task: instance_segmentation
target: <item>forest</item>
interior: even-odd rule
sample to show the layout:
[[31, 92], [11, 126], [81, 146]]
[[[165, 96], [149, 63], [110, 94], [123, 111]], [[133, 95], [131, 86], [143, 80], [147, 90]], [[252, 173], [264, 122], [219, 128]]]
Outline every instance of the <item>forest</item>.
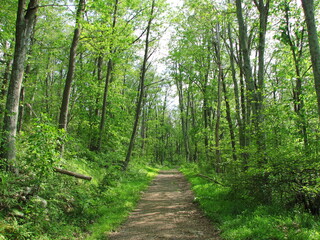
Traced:
[[0, 17], [0, 239], [106, 239], [104, 234], [118, 227], [134, 207], [140, 195], [160, 169], [180, 169], [192, 183], [196, 201], [221, 232], [222, 239], [320, 239], [320, 51], [318, 34], [320, 2], [312, 0], [179, 0], [1, 0]]

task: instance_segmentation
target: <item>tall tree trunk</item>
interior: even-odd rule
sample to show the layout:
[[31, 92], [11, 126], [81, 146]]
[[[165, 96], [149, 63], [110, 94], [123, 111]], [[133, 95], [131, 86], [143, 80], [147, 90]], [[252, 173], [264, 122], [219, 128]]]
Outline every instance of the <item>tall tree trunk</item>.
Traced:
[[76, 59], [77, 49], [80, 37], [81, 31], [81, 22], [85, 8], [85, 0], [79, 0], [76, 16], [76, 25], [74, 31], [73, 39], [71, 44], [69, 56], [69, 62], [67, 75], [64, 89], [60, 111], [59, 124], [59, 129], [67, 129], [68, 119], [68, 113], [71, 89], [74, 76], [76, 61]]
[[[229, 49], [230, 47], [230, 61], [232, 77], [234, 88], [234, 92], [236, 107], [236, 118], [238, 123], [239, 129], [239, 142], [241, 150], [245, 149], [246, 143], [245, 136], [245, 131], [243, 121], [241, 117], [241, 113], [240, 100], [238, 82], [236, 76], [235, 62], [234, 57], [235, 59], [234, 53], [233, 40], [231, 34], [231, 24], [229, 23], [227, 29], [228, 27], [228, 37], [230, 44]], [[223, 81], [223, 89], [225, 97], [227, 118], [229, 125], [231, 141], [233, 152], [233, 160], [237, 160], [236, 150], [235, 137], [230, 111], [230, 106], [229, 101], [227, 95], [227, 90], [225, 81]]]
[[[107, 76], [106, 74], [104, 93], [102, 110], [101, 114], [101, 118], [99, 130], [99, 136], [97, 148], [99, 152], [101, 149], [103, 136], [105, 128], [106, 120], [107, 99], [108, 96], [109, 86], [111, 79], [111, 75], [113, 67], [113, 63], [112, 56], [114, 54], [113, 43], [111, 43], [110, 46], [109, 50], [109, 54], [110, 54], [107, 66]], [[112, 29], [111, 36], [114, 35], [117, 19], [118, 4], [119, 0], [115, 0], [113, 15]]]
[[314, 12], [314, 0], [302, 0], [302, 5], [305, 15], [306, 25], [307, 23], [308, 34], [309, 46], [312, 64], [314, 77], [314, 83], [317, 97], [317, 101], [319, 120], [320, 118], [320, 50], [319, 43], [316, 26]]
[[142, 107], [142, 111], [141, 128], [141, 155], [144, 156], [145, 154], [146, 147], [147, 131], [147, 126], [148, 114], [150, 111], [151, 105], [150, 103], [148, 107], [146, 107], [147, 93], [145, 90], [145, 95], [143, 99]]
[[145, 81], [147, 69], [147, 62], [149, 57], [149, 50], [151, 26], [153, 18], [155, 5], [155, 0], [152, 0], [152, 3], [150, 16], [147, 27], [145, 45], [144, 55], [140, 76], [140, 86], [138, 99], [136, 107], [134, 122], [133, 128], [127, 153], [123, 166], [123, 170], [126, 170], [130, 161], [132, 152], [133, 150], [135, 139], [136, 134], [138, 126], [142, 105], [144, 94], [145, 86]]
[[[103, 78], [102, 73], [102, 68], [104, 60], [103, 61], [103, 56], [99, 56], [97, 62], [97, 74], [98, 86], [100, 87], [102, 83]], [[98, 105], [100, 100], [100, 96], [97, 96], [96, 99], [96, 103], [95, 116], [98, 117], [99, 115], [99, 110]]]
[[[239, 59], [240, 75], [241, 97], [241, 105], [243, 120], [243, 129], [245, 129], [245, 133], [244, 137], [245, 147], [249, 147], [251, 140], [249, 131], [251, 122], [251, 111], [256, 112], [254, 108], [253, 99], [254, 101], [254, 84], [253, 80], [251, 63], [250, 58], [250, 53], [248, 44], [247, 27], [244, 22], [242, 10], [242, 0], [236, 0], [236, 10], [239, 28], [239, 38], [240, 46]], [[246, 168], [247, 162], [250, 154], [246, 151], [243, 152], [244, 167]], [[243, 78], [245, 78], [245, 85], [243, 79]], [[246, 90], [244, 89], [246, 84]]]
[[296, 83], [293, 89], [293, 100], [294, 110], [298, 117], [297, 122], [298, 127], [301, 135], [303, 136], [305, 149], [309, 148], [308, 147], [307, 123], [304, 111], [304, 102], [302, 96], [302, 87], [301, 64], [301, 58], [303, 53], [304, 45], [304, 28], [301, 32], [301, 38], [298, 42], [298, 46], [293, 40], [291, 36], [290, 21], [289, 14], [290, 8], [288, 2], [285, 8], [286, 30], [285, 32], [290, 48], [292, 54], [293, 60], [295, 67], [296, 79]]
[[[22, 130], [24, 114], [25, 114], [25, 86], [22, 86], [21, 89], [20, 96], [20, 100], [18, 118], [17, 131], [19, 134], [21, 130]], [[31, 67], [30, 63], [28, 63], [25, 70], [25, 75], [24, 84], [27, 80], [27, 78], [28, 78], [31, 71]]]
[[222, 171], [221, 166], [221, 160], [220, 139], [220, 131], [221, 113], [222, 93], [223, 75], [223, 71], [221, 59], [221, 53], [220, 32], [220, 26], [221, 25], [217, 24], [216, 31], [217, 32], [216, 37], [216, 41], [214, 45], [215, 49], [216, 60], [218, 67], [218, 82], [217, 103], [217, 112], [216, 116], [215, 133], [215, 138], [216, 166], [216, 170], [218, 173]]
[[[243, 118], [242, 125], [243, 133], [244, 133], [242, 141], [240, 140], [241, 143], [244, 143], [243, 149], [246, 149], [250, 144], [251, 140], [250, 132], [249, 132], [251, 121], [251, 115], [254, 90], [254, 85], [253, 81], [251, 64], [250, 59], [250, 53], [248, 44], [247, 27], [244, 22], [242, 10], [242, 0], [236, 0], [236, 6], [237, 16], [239, 28], [239, 35], [240, 49], [239, 54], [238, 63], [240, 70], [240, 79], [241, 101], [241, 106], [242, 120]], [[244, 168], [245, 170], [249, 157], [248, 151], [244, 150], [242, 154]]]
[[113, 60], [109, 59], [107, 69], [107, 73], [105, 81], [105, 86], [104, 90], [103, 103], [101, 115], [101, 119], [99, 129], [99, 135], [97, 149], [99, 152], [101, 149], [103, 136], [105, 128], [106, 118], [107, 100], [108, 96], [109, 86], [111, 76], [112, 68], [112, 61]]
[[[202, 87], [203, 97], [203, 110], [204, 128], [205, 132], [204, 133], [204, 140], [205, 150], [207, 162], [211, 162], [212, 158], [211, 157], [211, 148], [209, 138], [210, 140], [209, 132], [213, 131], [213, 127], [211, 119], [211, 115], [212, 109], [210, 105], [209, 107], [209, 91], [208, 93], [209, 86], [208, 86], [211, 63], [210, 55], [208, 54], [207, 57], [207, 61], [208, 65], [206, 67], [206, 71], [204, 77], [204, 82]], [[209, 54], [211, 51], [211, 47], [208, 47], [208, 52]]]
[[240, 67], [243, 69], [243, 72], [245, 79], [247, 90], [247, 112], [246, 110], [247, 115], [247, 119], [250, 119], [250, 113], [252, 109], [254, 116], [256, 112], [254, 101], [254, 85], [252, 73], [252, 69], [250, 57], [250, 53], [248, 44], [247, 27], [244, 21], [242, 9], [242, 0], [236, 0], [236, 10], [239, 28], [239, 32], [240, 50], [243, 61], [243, 62]]
[[257, 0], [253, 0], [256, 6], [259, 11], [259, 34], [258, 57], [258, 83], [256, 87], [255, 93], [256, 97], [255, 101], [256, 107], [255, 106], [256, 111], [255, 122], [254, 120], [255, 126], [256, 136], [258, 148], [258, 154], [260, 154], [262, 158], [265, 158], [264, 154], [266, 149], [265, 141], [265, 137], [262, 128], [264, 119], [263, 114], [264, 83], [265, 63], [265, 49], [266, 39], [267, 25], [269, 12], [269, 8], [270, 0], [266, 0], [266, 3], [264, 3], [264, 0], [259, 0], [257, 3]]
[[189, 141], [187, 127], [187, 114], [185, 110], [185, 103], [183, 93], [182, 75], [181, 72], [181, 68], [180, 64], [177, 68], [179, 72], [176, 73], [175, 81], [178, 93], [179, 103], [180, 117], [182, 130], [184, 145], [186, 161], [190, 161], [190, 156]]
[[5, 159], [6, 161], [4, 165], [9, 170], [13, 170], [18, 174], [18, 170], [15, 168], [16, 150], [16, 140], [18, 113], [21, 88], [24, 72], [24, 66], [29, 45], [36, 18], [36, 14], [38, 9], [38, 0], [30, 0], [27, 9], [25, 12], [26, 0], [19, 0], [18, 7], [16, 24], [15, 45], [14, 56], [11, 75], [7, 96], [5, 117], [4, 118], [4, 124], [3, 128], [4, 132], [3, 140], [1, 146], [1, 157]]
[[[234, 130], [231, 115], [231, 111], [230, 104], [228, 96], [227, 88], [224, 77], [222, 79], [222, 83], [224, 95], [224, 98], [226, 106], [226, 118], [228, 123], [230, 135], [232, 151], [232, 156], [234, 161], [238, 160], [237, 159], [236, 150], [236, 143]], [[239, 130], [240, 132], [240, 129]]]
[[[5, 101], [7, 94], [7, 90], [8, 84], [10, 80], [10, 72], [12, 64], [12, 58], [6, 53], [4, 53], [4, 58], [6, 62], [5, 66], [5, 70], [3, 75], [3, 79], [0, 91], [0, 117], [1, 115], [0, 122], [0, 129], [4, 128], [3, 127], [3, 121], [5, 106]], [[9, 44], [7, 44], [8, 46], [6, 46], [7, 50], [9, 51]]]

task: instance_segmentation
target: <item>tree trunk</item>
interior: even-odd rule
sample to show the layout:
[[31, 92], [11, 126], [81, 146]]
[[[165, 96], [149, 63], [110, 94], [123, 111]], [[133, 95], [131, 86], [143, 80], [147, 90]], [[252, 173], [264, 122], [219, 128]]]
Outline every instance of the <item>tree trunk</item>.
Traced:
[[[248, 44], [247, 27], [244, 22], [242, 10], [242, 0], [236, 0], [236, 9], [239, 28], [239, 40], [240, 46], [239, 59], [240, 75], [241, 97], [241, 107], [243, 120], [243, 124], [244, 134], [243, 139], [246, 149], [250, 144], [251, 140], [249, 131], [251, 122], [251, 111], [254, 110], [253, 112], [255, 113], [253, 101], [254, 91], [254, 85], [250, 57], [250, 52], [248, 48]], [[243, 161], [245, 169], [246, 167], [249, 156], [249, 153], [245, 150], [242, 155], [244, 162]], [[245, 85], [243, 79], [243, 78], [245, 78]], [[246, 90], [244, 89], [246, 84]]]
[[148, 21], [147, 29], [146, 33], [145, 48], [143, 62], [141, 69], [140, 78], [140, 86], [138, 100], [136, 107], [136, 109], [134, 123], [132, 132], [128, 149], [126, 157], [123, 166], [123, 170], [126, 170], [130, 161], [132, 152], [133, 150], [135, 139], [136, 134], [138, 126], [142, 105], [144, 94], [145, 86], [144, 86], [146, 76], [147, 68], [147, 62], [149, 57], [149, 50], [151, 26], [153, 18], [155, 5], [155, 0], [152, 0], [152, 3], [150, 17]]
[[[236, 118], [238, 123], [239, 129], [239, 141], [241, 149], [244, 149], [246, 145], [245, 136], [245, 130], [243, 126], [243, 121], [241, 117], [241, 113], [240, 100], [238, 82], [236, 76], [235, 62], [234, 57], [235, 59], [234, 53], [233, 40], [231, 34], [231, 25], [229, 22], [228, 27], [228, 37], [230, 44], [229, 49], [230, 47], [230, 61], [232, 77], [234, 88], [234, 92], [236, 107]], [[225, 95], [226, 95], [226, 91], [225, 84], [226, 86], [225, 82], [223, 87]], [[232, 157], [235, 159], [236, 155]], [[225, 104], [228, 105], [230, 104]]]
[[[102, 140], [105, 128], [106, 120], [107, 98], [108, 96], [109, 86], [111, 79], [111, 75], [113, 67], [113, 63], [112, 56], [114, 54], [113, 43], [111, 43], [110, 46], [109, 50], [109, 54], [110, 54], [107, 66], [107, 76], [106, 74], [104, 93], [102, 110], [99, 131], [99, 136], [97, 148], [99, 152], [101, 150], [102, 142]], [[114, 35], [114, 33], [117, 21], [118, 1], [119, 0], [115, 0], [113, 15], [112, 30], [111, 35]]]
[[215, 44], [215, 50], [218, 68], [218, 78], [217, 107], [216, 121], [215, 130], [215, 138], [216, 166], [216, 170], [218, 173], [222, 171], [221, 166], [221, 160], [220, 139], [220, 131], [221, 113], [222, 93], [223, 73], [223, 71], [221, 59], [221, 53], [220, 32], [220, 27], [218, 23], [217, 25], [216, 32], [217, 32], [216, 36], [217, 40]]
[[[227, 89], [224, 77], [222, 79], [222, 83], [224, 95], [224, 98], [226, 106], [226, 118], [228, 122], [229, 129], [231, 142], [232, 152], [232, 156], [234, 161], [238, 160], [237, 159], [236, 150], [236, 143], [234, 130], [231, 116], [231, 112], [230, 103], [229, 101]], [[240, 127], [239, 130], [240, 132]]]
[[106, 119], [107, 100], [109, 88], [110, 79], [111, 77], [112, 65], [112, 61], [113, 60], [109, 59], [107, 69], [107, 73], [105, 83], [104, 93], [102, 110], [101, 115], [101, 119], [99, 129], [99, 135], [97, 149], [99, 151], [101, 150], [103, 134], [104, 134]]
[[[3, 127], [3, 121], [5, 106], [5, 101], [7, 94], [7, 86], [10, 80], [10, 72], [12, 64], [12, 60], [10, 56], [6, 53], [4, 55], [5, 62], [6, 60], [4, 75], [3, 74], [3, 79], [0, 91], [0, 112], [1, 116], [0, 121], [0, 129], [4, 128]], [[9, 46], [7, 46], [8, 51], [9, 50]]]
[[245, 25], [243, 17], [242, 8], [242, 1], [240, 0], [236, 0], [236, 8], [237, 16], [239, 27], [239, 35], [240, 47], [241, 55], [243, 59], [243, 65], [242, 63], [240, 67], [243, 69], [243, 72], [245, 79], [247, 90], [247, 119], [250, 119], [250, 115], [251, 109], [253, 112], [255, 116], [256, 110], [255, 112], [254, 95], [254, 84], [253, 80], [251, 63], [250, 58], [250, 52], [248, 46], [247, 26]]
[[317, 101], [319, 120], [320, 118], [320, 50], [319, 43], [316, 26], [314, 12], [314, 0], [302, 0], [302, 5], [305, 15], [306, 25], [307, 23], [308, 34], [309, 46], [312, 64], [314, 77], [314, 83], [317, 97]]
[[16, 155], [16, 141], [15, 139], [17, 131], [17, 125], [21, 87], [24, 73], [24, 66], [29, 45], [30, 45], [30, 40], [35, 22], [37, 10], [38, 10], [38, 0], [30, 0], [27, 9], [25, 12], [26, 0], [19, 0], [18, 7], [16, 24], [15, 45], [14, 56], [10, 80], [7, 97], [5, 117], [4, 118], [4, 124], [3, 128], [4, 132], [3, 141], [1, 145], [1, 154], [2, 158], [6, 159], [5, 167], [18, 173], [17, 169], [14, 167]]
[[297, 46], [292, 39], [290, 30], [289, 5], [285, 6], [286, 32], [285, 32], [292, 55], [295, 67], [296, 79], [296, 83], [293, 89], [293, 100], [294, 110], [298, 117], [297, 122], [298, 127], [301, 135], [303, 136], [305, 150], [308, 146], [307, 123], [304, 111], [304, 102], [302, 96], [302, 87], [301, 64], [301, 58], [303, 53], [304, 43], [303, 39], [304, 37], [304, 28], [302, 32], [300, 41], [298, 41], [300, 46]]
[[183, 139], [184, 143], [186, 162], [190, 161], [190, 155], [189, 142], [187, 128], [187, 114], [185, 110], [185, 106], [183, 92], [182, 81], [181, 66], [180, 66], [176, 68], [178, 68], [179, 73], [176, 73], [176, 76], [175, 81], [178, 93], [179, 103], [180, 116], [182, 131]]
[[258, 154], [263, 158], [265, 158], [264, 154], [266, 149], [265, 141], [265, 137], [262, 128], [264, 119], [263, 114], [264, 83], [265, 63], [264, 64], [265, 58], [265, 50], [266, 36], [267, 26], [269, 11], [269, 6], [270, 0], [266, 0], [266, 4], [264, 4], [264, 0], [259, 0], [259, 3], [255, 0], [254, 1], [259, 11], [259, 30], [258, 61], [258, 83], [255, 92], [256, 97], [255, 101], [256, 107], [255, 106], [256, 112], [256, 116], [254, 116], [255, 129], [258, 148]]
[[73, 37], [72, 43], [70, 49], [69, 58], [69, 62], [67, 75], [64, 89], [62, 101], [60, 110], [59, 125], [59, 129], [63, 129], [67, 130], [68, 118], [68, 110], [69, 106], [70, 96], [75, 69], [76, 59], [77, 49], [80, 37], [81, 31], [81, 22], [85, 8], [85, 0], [79, 0], [76, 16], [76, 24]]

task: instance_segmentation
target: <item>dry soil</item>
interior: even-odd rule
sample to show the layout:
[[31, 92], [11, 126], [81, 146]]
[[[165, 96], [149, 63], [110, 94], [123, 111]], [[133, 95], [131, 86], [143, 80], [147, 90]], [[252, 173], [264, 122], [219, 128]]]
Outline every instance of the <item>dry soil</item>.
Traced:
[[213, 225], [202, 213], [195, 202], [193, 194], [190, 189], [190, 185], [182, 174], [175, 169], [170, 171], [161, 171], [157, 177], [153, 181], [147, 190], [143, 195], [136, 209], [131, 214], [128, 219], [117, 231], [110, 234], [109, 237], [110, 240], [173, 240], [216, 240], [220, 239]]

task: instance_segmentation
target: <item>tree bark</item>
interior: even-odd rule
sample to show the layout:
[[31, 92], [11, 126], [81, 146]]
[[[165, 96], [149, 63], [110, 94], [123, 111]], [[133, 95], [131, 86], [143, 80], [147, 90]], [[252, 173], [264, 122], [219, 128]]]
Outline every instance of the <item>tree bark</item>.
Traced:
[[186, 160], [187, 162], [190, 161], [190, 156], [189, 141], [187, 127], [187, 114], [185, 110], [185, 103], [183, 94], [182, 77], [181, 71], [181, 67], [180, 65], [176, 67], [178, 72], [176, 74], [175, 81], [178, 93], [179, 103], [180, 117], [182, 129], [183, 138], [185, 153]]
[[[8, 84], [10, 80], [10, 72], [12, 64], [12, 60], [8, 53], [4, 53], [4, 58], [6, 63], [5, 66], [5, 70], [3, 75], [3, 79], [0, 92], [0, 102], [1, 100], [0, 107], [0, 117], [1, 115], [0, 122], [0, 129], [4, 128], [3, 127], [3, 121], [5, 106], [5, 101], [7, 94], [7, 90]], [[9, 46], [7, 46], [7, 50], [9, 50]]]
[[253, 104], [254, 96], [254, 84], [253, 80], [251, 62], [250, 57], [250, 53], [248, 45], [247, 27], [244, 21], [242, 9], [242, 1], [240, 0], [236, 0], [236, 10], [239, 27], [239, 35], [240, 47], [241, 55], [243, 59], [243, 65], [242, 63], [240, 67], [243, 69], [243, 72], [245, 79], [247, 90], [247, 119], [250, 119], [250, 113], [252, 109], [254, 114], [256, 113], [255, 109], [255, 105]]
[[256, 140], [258, 147], [258, 153], [264, 158], [266, 148], [265, 141], [265, 137], [262, 128], [264, 120], [263, 114], [264, 88], [265, 59], [265, 49], [266, 39], [267, 25], [269, 12], [269, 8], [270, 0], [266, 0], [266, 3], [264, 3], [264, 0], [254, 0], [256, 6], [259, 11], [259, 34], [258, 57], [258, 83], [256, 87], [255, 93], [256, 97], [255, 102], [256, 116], [254, 116], [255, 129], [256, 133]]
[[109, 59], [107, 69], [107, 73], [105, 81], [105, 86], [104, 90], [103, 103], [101, 115], [101, 119], [99, 129], [99, 135], [97, 149], [99, 152], [101, 149], [103, 136], [105, 128], [106, 118], [107, 102], [109, 87], [110, 80], [111, 76], [112, 66], [112, 61], [113, 60]]
[[24, 71], [24, 66], [28, 49], [29, 46], [38, 8], [38, 0], [30, 0], [26, 11], [25, 12], [26, 0], [19, 0], [18, 5], [17, 18], [16, 22], [15, 45], [14, 56], [9, 86], [7, 95], [6, 108], [3, 128], [4, 132], [3, 141], [1, 145], [1, 157], [6, 160], [5, 167], [9, 170], [13, 170], [18, 174], [18, 170], [15, 168], [16, 150], [16, 141], [17, 125], [19, 106], [19, 101]]
[[294, 110], [298, 117], [297, 122], [298, 127], [301, 135], [303, 136], [305, 149], [309, 148], [308, 147], [307, 121], [305, 116], [304, 109], [304, 102], [302, 96], [302, 87], [301, 64], [301, 58], [303, 53], [304, 43], [303, 38], [304, 40], [304, 29], [302, 30], [301, 39], [298, 39], [297, 44], [292, 38], [290, 26], [289, 10], [289, 3], [285, 7], [285, 20], [286, 18], [285, 27], [285, 32], [288, 44], [289, 44], [293, 59], [294, 65], [295, 65], [296, 83], [293, 89], [293, 100]]
[[[222, 83], [224, 95], [224, 98], [226, 106], [226, 118], [228, 123], [230, 135], [232, 151], [232, 156], [234, 161], [238, 160], [237, 159], [236, 150], [236, 143], [234, 130], [231, 116], [231, 112], [230, 103], [229, 101], [227, 89], [224, 77], [222, 79]], [[240, 132], [240, 127], [239, 130]]]
[[54, 166], [54, 170], [59, 173], [71, 176], [82, 179], [90, 181], [92, 180], [92, 177], [91, 176], [87, 176], [82, 174], [77, 173], [62, 169], [55, 167]]
[[222, 93], [223, 75], [223, 71], [221, 59], [221, 53], [220, 32], [220, 26], [221, 25], [217, 24], [216, 31], [216, 39], [217, 39], [214, 45], [215, 48], [216, 62], [218, 66], [218, 82], [217, 103], [217, 112], [216, 116], [215, 133], [215, 148], [216, 162], [215, 164], [216, 168], [216, 172], [219, 172], [218, 173], [222, 171], [221, 164], [221, 160], [220, 139], [220, 131], [221, 113]]
[[[99, 134], [98, 145], [97, 147], [99, 152], [101, 149], [103, 136], [105, 128], [106, 120], [107, 99], [108, 97], [109, 86], [111, 79], [111, 73], [113, 68], [113, 64], [112, 55], [114, 54], [113, 43], [111, 43], [109, 51], [109, 55], [110, 54], [107, 66], [107, 76], [106, 74], [104, 93], [102, 110], [101, 117], [100, 125], [99, 130]], [[112, 30], [111, 35], [114, 35], [114, 33], [117, 21], [117, 17], [118, 5], [119, 0], [115, 0], [113, 15]]]
[[302, 6], [304, 11], [306, 23], [307, 24], [308, 36], [311, 59], [313, 69], [314, 81], [315, 89], [317, 97], [318, 115], [320, 121], [320, 50], [319, 43], [316, 26], [314, 12], [314, 0], [302, 0]]
[[81, 22], [85, 8], [85, 0], [79, 0], [76, 16], [76, 24], [74, 32], [73, 38], [70, 49], [69, 58], [69, 62], [68, 69], [63, 95], [60, 111], [59, 124], [59, 129], [63, 129], [67, 130], [68, 118], [68, 110], [69, 106], [70, 96], [75, 69], [76, 59], [77, 49], [80, 37], [81, 31]]
[[134, 145], [136, 133], [137, 131], [139, 120], [142, 107], [143, 97], [144, 97], [145, 81], [147, 69], [147, 62], [149, 57], [149, 50], [151, 26], [153, 18], [155, 5], [155, 0], [152, 0], [152, 3], [150, 16], [147, 27], [145, 45], [144, 55], [140, 76], [140, 84], [138, 102], [137, 101], [135, 116], [133, 128], [127, 153], [123, 166], [123, 170], [126, 170], [130, 161]]

